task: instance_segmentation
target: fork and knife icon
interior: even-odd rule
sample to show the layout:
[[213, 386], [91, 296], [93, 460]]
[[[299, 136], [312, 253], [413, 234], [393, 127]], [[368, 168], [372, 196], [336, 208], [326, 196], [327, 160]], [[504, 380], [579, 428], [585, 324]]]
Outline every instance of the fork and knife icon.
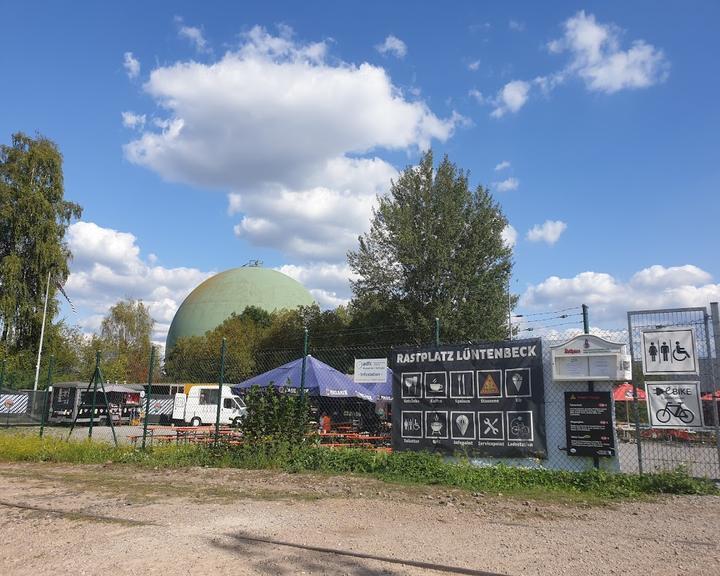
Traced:
[[466, 381], [467, 375], [468, 374], [462, 373], [457, 376], [457, 392], [458, 396], [468, 396], [468, 391], [467, 387], [470, 383]]

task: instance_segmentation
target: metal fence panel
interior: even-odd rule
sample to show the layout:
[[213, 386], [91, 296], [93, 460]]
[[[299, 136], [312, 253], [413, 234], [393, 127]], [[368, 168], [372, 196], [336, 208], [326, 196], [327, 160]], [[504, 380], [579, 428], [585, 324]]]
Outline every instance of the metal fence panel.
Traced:
[[[630, 349], [632, 357], [634, 378], [640, 383], [651, 381], [662, 381], [673, 382], [695, 380], [699, 381], [701, 395], [714, 392], [717, 387], [715, 379], [711, 328], [706, 308], [692, 308], [628, 312], [628, 328]], [[717, 401], [702, 402], [704, 426], [700, 430], [660, 429], [651, 427], [645, 403], [637, 400], [636, 404], [639, 414], [638, 421], [632, 431], [635, 437], [630, 439], [636, 445], [638, 472], [670, 471], [682, 466], [690, 474], [697, 477], [720, 478], [720, 446], [718, 442], [720, 435], [717, 416]], [[697, 376], [678, 375], [644, 376], [642, 366], [642, 331], [650, 329], [673, 328], [676, 327], [693, 327], [699, 367]]]
[[[197, 433], [181, 431], [190, 427], [183, 411], [176, 403], [178, 393], [184, 396], [193, 385], [215, 391], [221, 382], [231, 388], [251, 378], [302, 360], [307, 351], [306, 370], [313, 368], [315, 359], [352, 379], [356, 359], [387, 358], [394, 347], [419, 344], [394, 333], [391, 342], [372, 341], [368, 334], [311, 334], [309, 341], [287, 339], [276, 349], [243, 348], [243, 344], [228, 345], [222, 357], [220, 341], [186, 358], [176, 358], [161, 369], [155, 366], [150, 390], [145, 382], [122, 384], [105, 383], [107, 392], [103, 397], [99, 389], [93, 405], [93, 394], [86, 392], [90, 380], [76, 384], [76, 394], [61, 392], [67, 383], [54, 383], [53, 393], [11, 390], [0, 391], [0, 426], [42, 425], [45, 412], [45, 434], [82, 439], [92, 436], [94, 440], [142, 445], [144, 433], [150, 446], [163, 442], [178, 442], [214, 434], [217, 402]], [[694, 476], [720, 478], [720, 428], [717, 416], [717, 402], [704, 402], [706, 426], [701, 432], [691, 433], [653, 429], [650, 425], [645, 401], [630, 399], [613, 402], [616, 425], [617, 458], [600, 458], [596, 464], [603, 469], [630, 473], [668, 471], [683, 466]], [[331, 376], [318, 372], [303, 384], [310, 395], [311, 419], [314, 428], [328, 433], [315, 440], [329, 446], [349, 445], [386, 449], [390, 445], [391, 407], [387, 381], [368, 384], [350, 394], [309, 390]], [[590, 333], [610, 341], [628, 344], [632, 354], [634, 383], [640, 392], [644, 387], [639, 352], [640, 332], [646, 328], [692, 326], [695, 330], [700, 367], [698, 379], [703, 395], [717, 389], [713, 359], [715, 333], [704, 308], [628, 313], [628, 330], [611, 331], [591, 329]], [[545, 418], [548, 459], [504, 461], [509, 464], [580, 470], [590, 470], [595, 464], [592, 458], [572, 456], [566, 452], [564, 391], [587, 391], [587, 382], [554, 383], [552, 379], [551, 348], [583, 332], [578, 320], [561, 332], [547, 330], [543, 337], [543, 367], [545, 383]], [[288, 382], [288, 373], [273, 384], [296, 394], [301, 382]], [[617, 383], [595, 382], [596, 391], [613, 391]], [[63, 393], [67, 408], [60, 418], [55, 404]], [[220, 410], [223, 430], [230, 427], [224, 411]], [[490, 459], [481, 459], [483, 464], [497, 462]], [[682, 378], [664, 375], [668, 381]], [[69, 424], [75, 421], [71, 435]], [[236, 389], [241, 396], [247, 392]]]

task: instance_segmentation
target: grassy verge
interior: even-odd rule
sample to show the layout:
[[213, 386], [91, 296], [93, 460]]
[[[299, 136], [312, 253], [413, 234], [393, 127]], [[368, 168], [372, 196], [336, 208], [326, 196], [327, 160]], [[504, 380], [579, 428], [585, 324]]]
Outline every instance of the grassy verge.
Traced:
[[17, 461], [91, 464], [112, 462], [156, 468], [176, 468], [194, 466], [225, 467], [247, 469], [275, 469], [290, 472], [316, 472], [336, 474], [352, 473], [371, 476], [385, 481], [409, 484], [439, 485], [480, 492], [539, 496], [562, 495], [604, 500], [632, 498], [656, 494], [719, 494], [714, 482], [691, 478], [683, 470], [642, 476], [609, 473], [601, 471], [576, 472], [497, 466], [478, 468], [465, 461], [450, 463], [435, 455], [409, 452], [387, 454], [358, 449], [329, 450], [316, 447], [290, 447], [286, 445], [266, 444], [238, 447], [165, 446], [143, 451], [127, 446], [115, 447], [110, 444], [69, 441], [48, 437], [41, 439], [36, 436], [2, 434], [0, 438], [0, 461]]

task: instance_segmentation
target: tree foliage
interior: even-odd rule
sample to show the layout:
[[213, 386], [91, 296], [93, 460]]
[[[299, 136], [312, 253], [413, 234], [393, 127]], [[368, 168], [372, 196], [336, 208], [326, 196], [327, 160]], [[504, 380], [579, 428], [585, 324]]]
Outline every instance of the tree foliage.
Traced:
[[503, 240], [502, 233], [508, 222], [487, 189], [480, 186], [471, 191], [468, 181], [469, 174], [459, 169], [445, 157], [435, 171], [432, 152], [427, 152], [417, 166], [408, 167], [392, 185], [389, 196], [379, 198], [369, 232], [360, 237], [358, 250], [348, 253], [349, 266], [360, 278], [352, 283], [354, 297], [351, 305], [354, 321], [363, 326], [399, 325], [415, 334], [417, 339], [428, 341], [433, 329], [434, 318], [441, 317], [443, 340], [448, 341], [499, 339], [507, 336], [508, 281], [512, 268], [512, 251]]
[[337, 346], [343, 343], [343, 331], [348, 328], [350, 320], [346, 310], [342, 307], [335, 310], [323, 311], [316, 304], [291, 310], [281, 310], [269, 313], [255, 307], [248, 307], [240, 314], [234, 314], [219, 326], [202, 336], [179, 338], [172, 350], [167, 351], [165, 362], [166, 376], [172, 380], [195, 382], [207, 382], [216, 381], [220, 367], [220, 353], [223, 337], [226, 341], [225, 382], [240, 382], [256, 374], [296, 359], [302, 355], [304, 335], [306, 326], [312, 337], [313, 347]]
[[124, 299], [112, 306], [102, 321], [100, 336], [94, 336], [87, 347], [85, 359], [85, 363], [94, 362], [94, 352], [100, 349], [103, 359], [103, 370], [105, 379], [132, 382], [142, 382], [146, 380], [152, 343], [151, 338], [154, 322], [147, 307], [141, 300]]
[[[44, 137], [31, 138], [21, 133], [13, 134], [11, 145], [0, 145], [0, 339], [7, 354], [14, 354], [20, 351], [37, 350], [41, 328], [45, 291], [49, 271], [57, 282], [64, 282], [68, 275], [68, 262], [71, 255], [64, 241], [65, 232], [72, 219], [80, 217], [82, 209], [77, 204], [64, 200], [62, 157], [56, 145]], [[47, 319], [52, 319], [57, 311], [54, 282], [50, 282]]]

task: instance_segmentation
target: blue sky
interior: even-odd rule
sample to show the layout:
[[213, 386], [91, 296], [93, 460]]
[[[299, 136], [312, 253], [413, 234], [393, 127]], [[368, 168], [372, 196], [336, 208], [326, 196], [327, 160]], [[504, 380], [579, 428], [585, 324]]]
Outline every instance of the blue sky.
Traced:
[[109, 306], [122, 296], [139, 297], [151, 305], [160, 341], [181, 299], [208, 274], [259, 259], [301, 280], [326, 308], [348, 299], [347, 272], [343, 255], [366, 225], [375, 195], [386, 191], [395, 172], [414, 162], [428, 145], [471, 172], [472, 183], [490, 186], [516, 232], [513, 290], [522, 295], [520, 311], [537, 312], [590, 303], [594, 325], [618, 326], [627, 308], [705, 304], [719, 298], [716, 222], [720, 213], [718, 143], [720, 115], [715, 57], [720, 51], [717, 29], [720, 7], [716, 2], [455, 3], [379, 2], [246, 3], [146, 2], [101, 3], [65, 2], [26, 3], [2, 1], [0, 138], [6, 143], [14, 131], [39, 132], [57, 142], [65, 157], [66, 196], [84, 206], [83, 220], [71, 228], [68, 239], [75, 256], [67, 291], [80, 307], [78, 317], [65, 310], [68, 320], [93, 330]]

